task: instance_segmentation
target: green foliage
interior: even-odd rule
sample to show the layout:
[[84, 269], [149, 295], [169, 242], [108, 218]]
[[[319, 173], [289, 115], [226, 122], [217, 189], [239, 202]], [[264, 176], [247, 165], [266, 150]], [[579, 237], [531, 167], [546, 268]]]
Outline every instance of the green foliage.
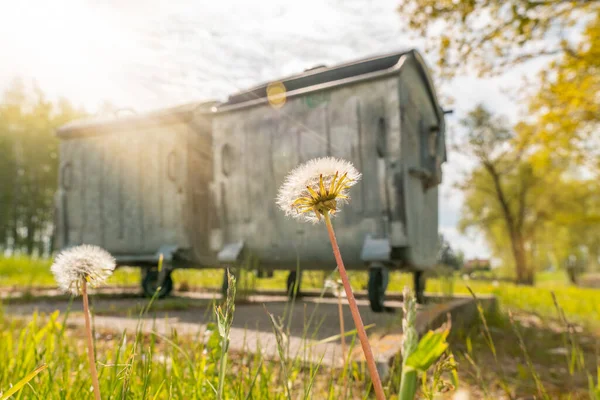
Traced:
[[[121, 398], [216, 398], [214, 389], [218, 387], [219, 363], [222, 353], [222, 338], [216, 323], [209, 323], [198, 337], [180, 336], [175, 329], [168, 335], [96, 332], [96, 349], [103, 395], [106, 399]], [[0, 365], [8, 368], [0, 368], [0, 390], [5, 390], [44, 362], [48, 364], [48, 370], [37, 376], [23, 388], [21, 398], [84, 398], [90, 394], [84, 338], [80, 333], [66, 328], [67, 318], [56, 313], [44, 320], [36, 313], [29, 322], [3, 315], [0, 307]], [[597, 328], [600, 320], [600, 292], [592, 289], [583, 289], [568, 285], [563, 275], [563, 281], [556, 281], [558, 274], [540, 275], [537, 287], [524, 287], [502, 282], [497, 286], [489, 282], [463, 281], [457, 278], [456, 293], [468, 293], [467, 284], [476, 294], [492, 293], [498, 296], [503, 309], [523, 310], [534, 313], [543, 319], [556, 319], [556, 307], [550, 293], [554, 292], [563, 312], [572, 322], [587, 323], [589, 327]], [[284, 327], [278, 322], [282, 332], [281, 350], [286, 360], [285, 365], [294, 398], [362, 398], [367, 387], [365, 378], [354, 364], [348, 363], [342, 371], [332, 371], [317, 367], [302, 368], [302, 357], [290, 358], [287, 354]], [[288, 398], [283, 385], [272, 382], [283, 382], [284, 371], [276, 363], [263, 361], [260, 349], [255, 355], [241, 354], [230, 355], [224, 388], [224, 398]], [[452, 375], [452, 369], [443, 366], [451, 361], [444, 357], [421, 377], [423, 398], [429, 398], [427, 393], [440, 390], [442, 371]], [[491, 329], [497, 330], [500, 325], [492, 320], [486, 334], [473, 335], [474, 343], [466, 348], [471, 354], [474, 346], [485, 346]], [[397, 291], [410, 282], [410, 276], [393, 272], [390, 282], [390, 290]], [[441, 282], [430, 278], [428, 288], [430, 292], [440, 291]], [[360, 285], [364, 274], [353, 274], [353, 281]], [[532, 376], [525, 364], [522, 370], [529, 382]], [[597, 386], [597, 377], [590, 376], [590, 389]], [[482, 374], [481, 381], [492, 379], [488, 374]], [[348, 388], [342, 385], [347, 376], [349, 380]], [[345, 395], [352, 390], [357, 397]], [[483, 369], [488, 372], [487, 365], [477, 365]], [[495, 347], [501, 354], [507, 350]], [[280, 281], [282, 291], [286, 285]], [[504, 334], [511, 335], [510, 328]], [[566, 348], [576, 348], [568, 344]]]
[[[444, 361], [438, 362], [449, 346], [446, 340], [450, 332], [450, 325], [444, 326], [436, 331], [428, 331], [419, 341], [415, 325], [416, 317], [416, 300], [407, 286], [403, 292], [403, 332], [402, 355], [403, 359], [402, 366], [402, 374], [400, 383], [399, 396], [399, 400], [412, 400], [415, 396], [417, 388], [417, 374], [421, 374], [423, 383], [423, 393], [429, 393], [426, 383], [428, 370], [436, 363], [434, 370], [433, 386], [437, 387], [441, 381], [442, 370], [445, 370], [446, 364]], [[456, 373], [455, 368], [452, 372]], [[451, 362], [453, 365], [453, 357]], [[454, 374], [453, 378], [457, 378]]]
[[460, 186], [465, 194], [460, 226], [464, 230], [474, 227], [483, 233], [495, 257], [503, 260], [504, 264], [515, 266], [518, 280], [526, 282], [540, 269], [563, 266], [567, 258], [572, 254], [587, 258], [592, 267], [600, 258], [600, 226], [597, 222], [600, 214], [600, 187], [597, 180], [572, 173], [568, 166], [557, 157], [552, 163], [547, 148], [539, 146], [532, 131], [523, 131], [522, 125], [513, 133], [502, 120], [492, 116], [483, 106], [478, 106], [461, 122], [468, 131], [463, 150], [480, 162]]
[[47, 364], [44, 364], [34, 370], [18, 382], [13, 386], [5, 393], [0, 392], [0, 400], [6, 400], [23, 388], [27, 384], [38, 374], [47, 368]]
[[[364, 377], [352, 367], [355, 379], [344, 376], [349, 381], [347, 386], [336, 385], [337, 379], [324, 386], [322, 382], [336, 376], [332, 374], [319, 375], [319, 366], [302, 367], [307, 362], [298, 356], [290, 358], [282, 349], [282, 364], [286, 373], [273, 362], [263, 363], [260, 346], [255, 354], [240, 353], [233, 355], [230, 367], [226, 368], [223, 362], [227, 349], [228, 330], [232, 319], [235, 282], [230, 279], [230, 300], [217, 313], [217, 323], [210, 322], [196, 337], [180, 336], [174, 328], [168, 336], [153, 332], [149, 335], [141, 334], [141, 322], [151, 307], [152, 301], [140, 313], [138, 327], [134, 333], [96, 332], [96, 348], [103, 398], [110, 399], [139, 398], [231, 399], [235, 398], [276, 399], [287, 398], [289, 392], [304, 398], [343, 398], [346, 391], [364, 393]], [[0, 307], [0, 369], [0, 390], [9, 387], [15, 376], [23, 376], [42, 362], [48, 362], [48, 373], [37, 376], [22, 390], [21, 398], [55, 398], [76, 399], [89, 397], [90, 384], [86, 352], [81, 332], [66, 329], [68, 314], [60, 320], [58, 311], [48, 317], [35, 313], [29, 322], [4, 316]], [[283, 375], [289, 391], [284, 391], [281, 385], [273, 385]], [[306, 327], [308, 332], [310, 321]]]
[[219, 371], [217, 397], [219, 400], [223, 399], [224, 388], [227, 363], [227, 353], [229, 349], [229, 345], [230, 341], [229, 336], [233, 320], [235, 308], [236, 280], [234, 276], [227, 269], [227, 276], [228, 284], [224, 307], [222, 306], [215, 306], [215, 312], [217, 320], [218, 331], [221, 339], [221, 355], [219, 363]]
[[426, 372], [444, 353], [448, 347], [446, 340], [450, 331], [450, 328], [444, 328], [436, 332], [430, 330], [421, 338], [415, 350], [407, 359], [405, 363], [406, 366], [420, 372]]
[[[474, 292], [472, 296], [477, 300], [480, 324], [474, 324], [470, 333], [466, 338], [466, 352], [461, 355], [469, 363], [476, 373], [476, 382], [482, 392], [486, 394], [485, 398], [500, 398], [499, 392], [492, 396], [489, 391], [497, 385], [502, 389], [506, 398], [521, 398], [524, 394], [519, 385], [515, 386], [515, 380], [522, 382], [531, 394], [540, 399], [570, 398], [594, 398], [593, 387], [595, 383], [592, 373], [596, 365], [594, 340], [588, 342], [591, 337], [580, 331], [567, 318], [565, 312], [554, 294], [544, 292], [542, 296], [552, 299], [555, 309], [555, 314], [551, 320], [548, 316], [532, 325], [530, 321], [536, 315], [519, 311], [498, 312], [494, 310], [484, 311]], [[558, 390], [547, 373], [558, 366], [564, 371], [558, 376], [561, 382], [572, 381], [578, 371], [578, 386], [569, 385], [568, 389], [564, 387]], [[550, 356], [548, 350], [562, 345], [565, 352], [563, 361], [563, 355]], [[578, 342], [578, 338], [587, 339], [588, 344], [585, 349]], [[483, 352], [489, 352], [493, 357], [491, 361]], [[481, 374], [482, 369], [488, 372], [485, 376]], [[586, 362], [584, 355], [591, 355]], [[484, 358], [488, 360], [487, 364], [482, 364]], [[472, 336], [475, 340], [475, 346], [472, 345]], [[474, 347], [478, 347], [478, 351], [473, 351]], [[495, 375], [489, 373], [492, 369]], [[496, 364], [494, 368], [489, 364]], [[570, 370], [565, 369], [566, 364]]]
[[462, 268], [464, 263], [464, 255], [461, 251], [455, 252], [451, 245], [445, 238], [441, 233], [439, 236], [439, 245], [438, 262], [443, 265], [453, 269], [458, 270]]
[[[459, 295], [469, 294], [468, 286], [478, 295], [489, 294], [496, 295], [503, 307], [535, 313], [543, 317], [555, 317], [555, 309], [550, 293], [554, 292], [565, 311], [574, 321], [595, 328], [600, 326], [600, 290], [575, 287], [569, 282], [565, 273], [561, 271], [556, 272], [544, 272], [537, 275], [535, 287], [527, 287], [505, 282], [482, 281], [462, 280], [459, 273], [453, 277], [453, 293]], [[0, 258], [0, 286], [20, 286], [24, 289], [40, 287], [56, 285], [49, 270], [50, 261], [19, 257], [17, 258]], [[186, 270], [175, 270], [175, 282], [187, 281], [195, 288], [220, 288], [223, 270]], [[118, 268], [107, 283], [114, 285], [139, 285], [140, 274], [138, 269]], [[287, 271], [276, 271], [273, 278], [257, 279], [257, 289], [276, 289], [285, 290]], [[413, 284], [411, 275], [398, 272], [391, 272], [388, 292], [401, 292], [405, 286]], [[303, 289], [322, 289], [321, 271], [303, 271]], [[447, 278], [430, 277], [427, 281], [427, 293], [446, 293]], [[365, 272], [351, 271], [349, 275], [354, 288], [361, 289], [366, 288], [368, 277]], [[34, 285], [23, 287], [22, 284], [35, 283]], [[514, 278], [513, 274], [499, 277]]]
[[398, 9], [403, 19], [409, 27], [427, 39], [427, 48], [438, 55], [438, 64], [445, 76], [451, 76], [458, 72], [463, 72], [474, 66], [476, 71], [483, 75], [502, 71], [509, 67], [537, 57], [564, 54], [574, 58], [578, 57], [581, 49], [565, 39], [565, 32], [570, 33], [585, 16], [600, 9], [599, 3], [593, 0], [575, 1], [549, 0], [542, 1], [524, 0], [457, 1], [451, 0], [401, 0]]
[[596, 381], [594, 384], [594, 377], [590, 375], [589, 378], [589, 387], [590, 397], [592, 400], [596, 400], [600, 399], [600, 366], [598, 366], [597, 371]]
[[483, 105], [479, 105], [460, 121], [467, 132], [466, 138], [461, 147], [464, 153], [471, 156], [477, 161], [478, 165], [461, 185], [466, 197], [461, 218], [461, 228], [475, 226], [486, 233], [486, 238], [494, 245], [494, 233], [498, 232], [501, 238], [510, 244], [508, 249], [513, 258], [517, 279], [521, 283], [532, 283], [534, 272], [526, 256], [526, 243], [531, 223], [535, 224], [537, 217], [532, 211], [531, 202], [538, 198], [531, 193], [540, 187], [544, 176], [536, 175], [527, 159], [527, 144], [519, 141], [501, 118], [494, 117]]
[[[96, 348], [98, 356], [101, 389], [104, 398], [213, 398], [209, 382], [216, 378], [216, 371], [209, 368], [210, 352], [205, 351], [208, 345], [180, 339], [175, 331], [169, 339], [154, 335], [147, 337], [140, 335], [129, 335], [124, 332], [113, 339], [98, 341]], [[32, 321], [24, 325], [17, 320], [8, 320], [0, 315], [0, 365], [0, 387], [6, 389], [16, 376], [22, 376], [44, 361], [48, 364], [48, 373], [37, 375], [22, 391], [22, 398], [88, 398], [91, 394], [89, 390], [91, 383], [87, 366], [87, 357], [82, 337], [72, 335], [65, 327], [66, 319], [60, 320], [56, 311], [45, 324], [38, 315], [34, 313]]]
[[44, 285], [55, 286], [56, 283], [50, 271], [51, 260], [47, 259], [41, 259], [23, 256], [13, 257], [4, 257], [0, 256], [0, 286], [20, 286], [22, 289], [34, 286]]
[[522, 129], [535, 136], [536, 142], [544, 148], [546, 162], [561, 163], [577, 168], [584, 167], [597, 177], [600, 172], [600, 148], [597, 138], [597, 133], [600, 126], [600, 72], [600, 6], [595, 13], [589, 14], [592, 18], [582, 33], [582, 39], [576, 50], [576, 55], [565, 55], [554, 61], [540, 73], [540, 88], [536, 95], [531, 98], [529, 113], [537, 118], [534, 123], [524, 123]]
[[468, 154], [475, 157], [479, 164], [462, 185], [466, 195], [462, 226], [474, 226], [484, 234], [495, 257], [517, 268], [517, 278], [524, 282], [532, 281], [535, 270], [551, 265], [562, 266], [569, 255], [575, 254], [597, 268], [600, 258], [600, 188], [597, 183], [600, 172], [600, 147], [596, 133], [600, 125], [600, 52], [600, 1], [520, 0], [500, 1], [402, 0], [399, 9], [408, 26], [426, 38], [429, 50], [435, 51], [442, 76], [450, 77], [473, 69], [483, 75], [496, 73], [531, 59], [551, 55], [537, 82], [527, 82], [532, 90], [522, 90], [522, 94], [529, 96], [527, 113], [513, 129], [501, 120], [477, 108], [465, 119], [468, 137], [461, 150], [467, 145]]
[[46, 254], [50, 251], [54, 212], [54, 196], [58, 182], [58, 141], [55, 135], [55, 129], [70, 120], [82, 116], [84, 112], [74, 109], [66, 100], [61, 99], [55, 103], [48, 100], [36, 85], [29, 91], [21, 80], [16, 80], [3, 95], [0, 104], [0, 187], [0, 251], [7, 249], [28, 254]]

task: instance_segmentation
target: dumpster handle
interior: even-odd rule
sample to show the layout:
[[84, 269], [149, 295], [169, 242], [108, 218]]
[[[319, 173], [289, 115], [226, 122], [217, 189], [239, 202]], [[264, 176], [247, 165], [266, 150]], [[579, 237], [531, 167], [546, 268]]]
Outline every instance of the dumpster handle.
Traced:
[[63, 189], [67, 191], [71, 189], [72, 183], [72, 167], [71, 162], [67, 162], [61, 166], [61, 185]]

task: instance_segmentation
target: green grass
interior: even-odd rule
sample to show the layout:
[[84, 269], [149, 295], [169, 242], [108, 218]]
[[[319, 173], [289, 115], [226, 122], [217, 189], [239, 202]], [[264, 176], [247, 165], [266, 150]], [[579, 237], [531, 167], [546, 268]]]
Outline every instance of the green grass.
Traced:
[[[101, 390], [105, 399], [137, 398], [160, 399], [168, 398], [191, 399], [215, 398], [211, 385], [217, 386], [217, 372], [215, 368], [220, 350], [212, 340], [206, 346], [203, 341], [189, 338], [180, 338], [175, 334], [168, 338], [157, 335], [137, 335], [133, 332], [123, 333], [114, 337], [99, 332], [100, 339], [96, 339]], [[89, 374], [84, 339], [78, 331], [65, 330], [64, 320], [55, 312], [47, 323], [34, 314], [29, 324], [0, 317], [0, 375], [0, 385], [4, 390], [41, 364], [48, 363], [48, 372], [37, 375], [21, 393], [21, 398], [60, 399], [78, 399], [91, 398]], [[260, 366], [258, 357], [247, 356], [237, 367], [238, 371], [230, 371], [226, 393], [227, 398], [235, 398], [238, 391], [242, 393], [253, 392], [255, 398], [262, 398], [261, 386], [250, 387], [250, 377], [258, 371], [275, 377], [274, 372]], [[246, 378], [236, 379], [242, 369]]]
[[[305, 354], [300, 354], [296, 357], [285, 356], [281, 363], [271, 362], [263, 358], [260, 351], [255, 353], [230, 353], [227, 371], [218, 369], [219, 360], [223, 360], [223, 341], [216, 323], [209, 323], [206, 328], [190, 336], [179, 335], [174, 328], [167, 337], [158, 333], [142, 334], [141, 330], [134, 332], [104, 331], [96, 330], [95, 335], [97, 360], [102, 399], [216, 399], [216, 388], [222, 388], [224, 399], [289, 399], [283, 382], [289, 382], [289, 392], [300, 398], [332, 399], [336, 398], [361, 399], [367, 391], [367, 380], [362, 370], [353, 364], [346, 372], [333, 374], [316, 365], [303, 366]], [[81, 314], [61, 315], [57, 311], [48, 316], [35, 313], [29, 318], [11, 318], [4, 315], [0, 305], [0, 397], [2, 389], [6, 390], [40, 366], [47, 365], [47, 370], [34, 377], [14, 398], [19, 399], [72, 399], [91, 398], [91, 387], [83, 329], [67, 328], [68, 322], [74, 318], [81, 318]], [[154, 305], [150, 302], [143, 310], [138, 310], [141, 318]], [[162, 324], [156, 318], [152, 324]], [[348, 385], [340, 384], [348, 378]]]
[[[558, 302], [572, 321], [583, 325], [588, 328], [596, 329], [600, 328], [600, 290], [574, 287], [570, 286], [546, 287], [527, 287], [504, 283], [497, 287], [479, 282], [470, 282], [469, 286], [478, 294], [494, 294], [498, 299], [503, 309], [529, 312], [544, 318], [557, 318], [557, 312], [552, 299], [552, 291], [556, 295]], [[465, 282], [457, 285], [457, 292], [464, 292]]]
[[[120, 331], [95, 331], [96, 351], [103, 399], [214, 399], [219, 377], [218, 362], [221, 356], [222, 344], [215, 325], [209, 325], [209, 330], [190, 336], [178, 335], [174, 329], [168, 336]], [[20, 319], [4, 315], [0, 306], [0, 391], [5, 390], [42, 365], [48, 368], [35, 376], [13, 399], [70, 399], [91, 398], [91, 387], [83, 331], [69, 326], [73, 318], [81, 318], [81, 314], [60, 315], [57, 311], [49, 316], [36, 314]], [[363, 399], [366, 391], [368, 379], [360, 368], [352, 366], [346, 371], [331, 371], [324, 367], [301, 367], [300, 357], [286, 359], [282, 364], [261, 358], [260, 352], [255, 354], [245, 353], [230, 353], [228, 367], [224, 382], [224, 399], [288, 399], [283, 381], [289, 381], [293, 398], [333, 399]], [[453, 330], [450, 346], [459, 364], [460, 385], [474, 391], [473, 398], [498, 398], [502, 393], [501, 384], [506, 384], [509, 391], [528, 399], [537, 391], [530, 370], [523, 363], [523, 354], [516, 342], [515, 327], [504, 314], [488, 316], [488, 323], [498, 356], [495, 362], [482, 333], [482, 325], [476, 321], [470, 327]], [[569, 362], [561, 355], [550, 355], [547, 350], [564, 345], [562, 333], [549, 330], [542, 324], [523, 328], [518, 321], [516, 327], [524, 338], [537, 375], [552, 399], [588, 399], [586, 375], [581, 372], [573, 375], [559, 373]], [[398, 384], [397, 376], [385, 385], [392, 400]], [[149, 309], [161, 311], [164, 307], [148, 304], [147, 308], [131, 310], [140, 315]], [[588, 361], [593, 361], [593, 342], [585, 350]], [[475, 376], [475, 370], [480, 370], [481, 378]], [[207, 312], [198, 305], [198, 313]], [[398, 364], [393, 364], [393, 371], [398, 371]], [[161, 319], [156, 319], [154, 324], [162, 324]], [[589, 370], [594, 371], [595, 365], [590, 365]], [[344, 384], [347, 375], [349, 384]], [[467, 361], [473, 359], [474, 366]]]
[[0, 257], [0, 286], [18, 286], [22, 287], [41, 286], [51, 286], [56, 284], [50, 271], [51, 260], [47, 260], [27, 257], [14, 257], [8, 258], [4, 257]]
[[[538, 287], [524, 287], [511, 284], [464, 280], [456, 275], [453, 279], [429, 278], [427, 292], [449, 293], [451, 283], [453, 293], [468, 294], [468, 286], [478, 294], [495, 294], [499, 299], [503, 309], [516, 311], [516, 323], [508, 320], [506, 313], [488, 316], [490, 331], [483, 335], [480, 323], [452, 332], [450, 346], [458, 362], [461, 383], [483, 397], [494, 398], [506, 388], [514, 393], [525, 396], [538, 393], [539, 388], [532, 384], [534, 373], [554, 398], [588, 398], [587, 375], [583, 372], [572, 374], [566, 373], [569, 360], [562, 355], [550, 355], [547, 350], [566, 345], [564, 334], [544, 322], [545, 317], [556, 318], [557, 314], [550, 292], [554, 292], [568, 319], [597, 329], [600, 318], [600, 291], [570, 286], [560, 274], [540, 275]], [[121, 331], [96, 331], [96, 350], [103, 399], [164, 399], [216, 399], [214, 388], [219, 388], [219, 361], [222, 355], [222, 342], [215, 325], [209, 325], [209, 331], [201, 331], [191, 336], [178, 335], [174, 329], [169, 336]], [[0, 390], [6, 390], [46, 363], [47, 369], [38, 373], [13, 399], [75, 399], [92, 397], [83, 330], [67, 326], [67, 316], [56, 313], [49, 316], [35, 314], [22, 319], [5, 316], [0, 305]], [[224, 398], [287, 399], [289, 394], [283, 382], [289, 382], [289, 391], [294, 398], [337, 399], [362, 399], [368, 387], [365, 371], [355, 365], [343, 371], [333, 371], [315, 365], [303, 367], [300, 357], [286, 359], [281, 363], [269, 361], [259, 353], [229, 353], [228, 367], [223, 380]], [[54, 286], [48, 261], [17, 258], [0, 260], [0, 286]], [[178, 285], [185, 284], [191, 289], [221, 286], [222, 270], [177, 270], [174, 277]], [[172, 298], [156, 302], [143, 309], [136, 307], [116, 311], [130, 315], [171, 310], [197, 309], [198, 314], [207, 312], [206, 303], [187, 299]], [[112, 285], [138, 285], [140, 271], [121, 268], [111, 280]], [[286, 271], [277, 271], [273, 278], [255, 279], [256, 287], [284, 289], [287, 276]], [[324, 275], [320, 272], [305, 272], [303, 279], [304, 288], [322, 288]], [[389, 291], [399, 291], [412, 280], [409, 274], [392, 273]], [[595, 374], [594, 353], [594, 339], [587, 338], [584, 352], [589, 365], [585, 368]], [[352, 272], [351, 281], [358, 291], [366, 286], [366, 273]], [[398, 380], [397, 375], [386, 386], [389, 395], [396, 391]], [[497, 355], [491, 356], [488, 337], [495, 343]], [[517, 344], [519, 336], [523, 338], [527, 353]], [[531, 313], [544, 317], [531, 321]], [[75, 313], [69, 319], [82, 317]], [[311, 331], [307, 325], [306, 333], [310, 337]], [[396, 363], [391, 369], [399, 370]], [[104, 310], [112, 315], [114, 310]]]
[[[555, 293], [561, 306], [573, 321], [595, 329], [600, 327], [600, 290], [573, 286], [567, 280], [564, 272], [539, 273], [536, 277], [537, 285], [533, 287], [515, 285], [510, 283], [502, 282], [464, 280], [456, 273], [451, 281], [434, 278], [427, 279], [427, 293], [449, 293], [449, 283], [453, 285], [452, 294], [468, 294], [468, 286], [477, 294], [493, 294], [499, 299], [501, 307], [534, 313], [545, 318], [556, 318], [556, 313], [550, 292]], [[0, 287], [16, 287], [23, 290], [40, 287], [55, 287], [55, 282], [49, 268], [52, 263], [48, 260], [19, 257], [17, 258], [0, 258]], [[217, 269], [193, 270], [179, 269], [174, 271], [173, 276], [176, 287], [183, 285], [193, 290], [210, 288], [215, 289], [220, 288], [223, 276], [223, 270]], [[140, 273], [138, 268], [119, 268], [109, 280], [108, 285], [123, 286], [138, 286], [140, 279]], [[253, 278], [255, 287], [263, 289], [285, 289], [288, 271], [275, 271], [273, 278]], [[321, 289], [323, 285], [324, 273], [320, 271], [305, 271], [302, 278], [302, 287], [308, 289]], [[392, 272], [388, 292], [401, 292], [405, 285], [412, 285], [411, 274]], [[353, 287], [358, 290], [367, 288], [367, 273], [353, 271], [350, 275]]]
[[[16, 287], [20, 289], [29, 289], [38, 288], [55, 287], [56, 283], [50, 269], [52, 261], [48, 259], [31, 258], [22, 256], [9, 258], [0, 256], [0, 287]], [[140, 276], [138, 269], [134, 268], [119, 268], [109, 279], [108, 284], [122, 286], [139, 284]]]

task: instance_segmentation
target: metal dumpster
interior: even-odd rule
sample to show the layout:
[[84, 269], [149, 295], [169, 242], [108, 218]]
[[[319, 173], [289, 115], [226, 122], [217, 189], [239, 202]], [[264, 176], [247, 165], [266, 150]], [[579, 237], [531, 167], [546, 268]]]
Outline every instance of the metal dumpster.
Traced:
[[[177, 259], [183, 265], [215, 265], [214, 254], [210, 251], [207, 233], [216, 226], [215, 211], [209, 185], [212, 178], [211, 121], [206, 111], [214, 103], [188, 105], [147, 114], [99, 120], [76, 121], [59, 129], [60, 149], [59, 188], [56, 195], [57, 249], [85, 243], [101, 246], [113, 254], [119, 264], [147, 267], [142, 282], [146, 293], [153, 293], [158, 281], [156, 267], [161, 253], [168, 264]], [[169, 293], [173, 285], [168, 270], [162, 286], [163, 294]]]
[[[388, 278], [387, 268], [404, 269], [414, 272], [418, 297], [422, 298], [424, 287], [422, 272], [435, 266], [438, 238], [438, 185], [441, 181], [441, 165], [446, 159], [444, 113], [438, 102], [430, 76], [421, 56], [413, 50], [368, 59], [329, 68], [321, 67], [255, 87], [229, 97], [228, 101], [213, 107], [213, 145], [214, 177], [212, 184], [219, 224], [211, 233], [211, 249], [218, 253], [218, 260], [223, 264], [242, 262], [245, 253], [255, 256], [265, 268], [295, 270], [299, 260], [301, 269], [333, 269], [335, 265], [326, 231], [322, 226], [301, 223], [285, 217], [275, 206], [274, 200], [285, 175], [297, 165], [315, 157], [334, 156], [350, 160], [363, 175], [363, 180], [351, 190], [352, 202], [334, 220], [339, 243], [347, 268], [370, 271], [369, 296], [373, 310], [381, 312]], [[292, 285], [296, 278], [293, 273], [287, 283]]]
[[441, 181], [441, 165], [446, 159], [444, 112], [439, 105], [429, 73], [420, 55], [414, 50], [371, 58], [333, 67], [320, 66], [291, 77], [276, 80], [233, 95], [224, 103], [197, 103], [146, 114], [106, 120], [77, 121], [61, 128], [59, 187], [56, 197], [57, 249], [84, 243], [100, 245], [115, 255], [119, 264], [154, 267], [163, 253], [167, 267], [159, 275], [155, 268], [146, 268], [142, 283], [146, 294], [152, 294], [160, 282], [162, 297], [172, 290], [171, 268], [241, 265], [251, 257], [264, 270], [289, 269], [288, 290], [295, 285], [298, 261], [302, 269], [333, 269], [335, 265], [325, 229], [286, 218], [275, 206], [276, 193], [288, 172], [303, 161], [322, 156], [337, 156], [353, 162], [364, 178], [351, 190], [352, 202], [334, 220], [340, 248], [349, 269], [369, 270], [369, 294], [372, 310], [382, 311], [389, 269], [402, 269], [414, 272], [417, 297], [421, 302], [424, 288], [423, 272], [434, 266], [437, 250], [438, 228], [438, 185]]

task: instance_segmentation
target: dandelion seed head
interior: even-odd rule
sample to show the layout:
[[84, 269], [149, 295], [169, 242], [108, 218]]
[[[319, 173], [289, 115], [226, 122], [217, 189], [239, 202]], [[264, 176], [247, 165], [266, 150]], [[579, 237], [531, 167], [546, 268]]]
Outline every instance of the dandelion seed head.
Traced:
[[324, 284], [325, 289], [327, 289], [331, 290], [333, 294], [337, 297], [340, 296], [344, 297], [345, 296], [345, 292], [343, 289], [343, 285], [341, 280], [337, 280], [327, 279]]
[[277, 204], [287, 215], [303, 221], [317, 223], [325, 212], [333, 214], [340, 209], [341, 205], [349, 201], [348, 190], [360, 180], [361, 175], [350, 162], [332, 157], [325, 157], [311, 160], [299, 166], [289, 173], [279, 191], [277, 198]]
[[77, 295], [81, 293], [81, 285], [84, 279], [88, 282], [90, 286], [96, 287], [103, 283], [113, 272], [116, 266], [115, 259], [106, 251], [98, 246], [88, 245], [81, 245], [64, 250], [58, 254], [53, 263], [51, 270], [60, 288], [64, 291]]

